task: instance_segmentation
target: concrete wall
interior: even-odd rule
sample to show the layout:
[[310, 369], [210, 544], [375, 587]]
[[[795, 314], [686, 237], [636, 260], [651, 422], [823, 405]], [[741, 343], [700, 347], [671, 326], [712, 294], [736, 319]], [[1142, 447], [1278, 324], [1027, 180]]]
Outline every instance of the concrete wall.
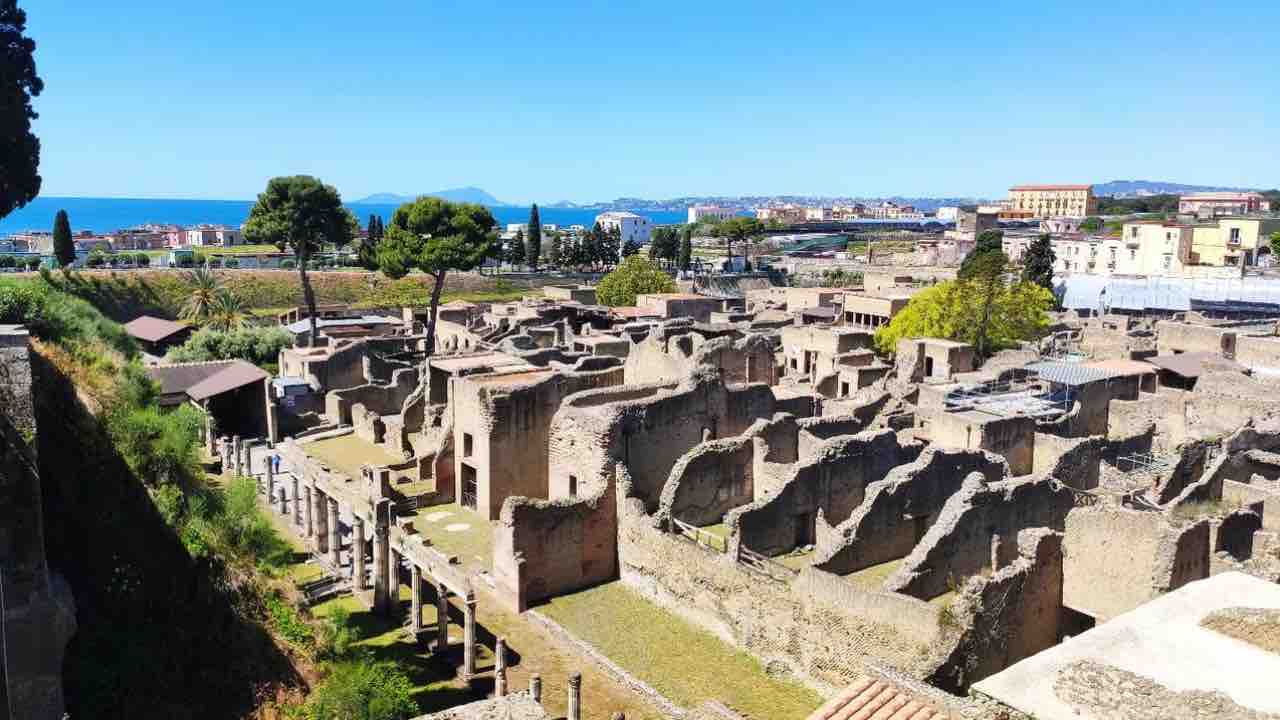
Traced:
[[1210, 537], [1208, 521], [1190, 524], [1176, 523], [1162, 513], [1132, 510], [1111, 506], [1095, 506], [1077, 509], [1068, 515], [1065, 526], [1064, 555], [1064, 605], [1103, 622], [1191, 581], [1208, 577]]

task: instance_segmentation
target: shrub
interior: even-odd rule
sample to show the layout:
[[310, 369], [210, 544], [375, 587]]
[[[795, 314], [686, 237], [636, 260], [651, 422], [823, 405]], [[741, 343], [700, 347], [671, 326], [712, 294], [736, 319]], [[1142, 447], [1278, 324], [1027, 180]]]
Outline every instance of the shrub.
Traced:
[[619, 267], [602, 278], [597, 288], [597, 295], [601, 303], [611, 306], [631, 306], [635, 304], [637, 296], [641, 294], [671, 292], [676, 288], [672, 278], [654, 262], [639, 255], [631, 255]]
[[234, 258], [230, 258], [225, 263], [225, 267], [230, 269], [231, 268], [239, 268], [239, 260]]
[[12, 268], [16, 266], [16, 258], [10, 255], [0, 255], [0, 268]]
[[405, 672], [393, 662], [376, 662], [366, 658], [335, 664], [331, 673], [313, 692], [307, 708], [311, 720], [404, 720], [418, 714], [417, 706], [413, 698], [413, 686]]
[[311, 625], [306, 622], [299, 614], [296, 607], [275, 591], [266, 596], [264, 600], [270, 625], [279, 635], [296, 648], [308, 652], [314, 645], [314, 632]]
[[63, 345], [73, 352], [88, 352], [88, 345], [98, 342], [128, 358], [137, 355], [136, 344], [120, 325], [109, 320], [88, 302], [54, 286], [52, 273], [42, 273], [40, 280], [18, 279], [0, 281], [0, 323], [12, 323], [25, 324], [36, 337]]
[[150, 256], [144, 253], [138, 253], [134, 256], [135, 264], [140, 267], [148, 267], [150, 264]]
[[181, 346], [170, 350], [166, 357], [167, 362], [195, 362], [216, 360], [239, 359], [260, 365], [276, 362], [280, 350], [292, 346], [292, 336], [282, 327], [250, 327], [242, 329], [224, 332], [206, 328], [196, 332]]
[[137, 477], [151, 487], [172, 484], [188, 486], [200, 475], [198, 448], [199, 430], [203, 423], [203, 413], [185, 404], [168, 413], [153, 405], [143, 406], [123, 406], [111, 411], [107, 420], [109, 433], [117, 450]]

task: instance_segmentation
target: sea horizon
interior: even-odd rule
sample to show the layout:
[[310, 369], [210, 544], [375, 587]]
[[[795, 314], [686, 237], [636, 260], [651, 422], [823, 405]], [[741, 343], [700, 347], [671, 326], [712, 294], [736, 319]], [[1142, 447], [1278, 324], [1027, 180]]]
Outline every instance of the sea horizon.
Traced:
[[[26, 206], [0, 219], [0, 237], [22, 232], [51, 230], [57, 210], [66, 210], [74, 232], [89, 231], [99, 234], [150, 224], [191, 226], [206, 223], [239, 227], [246, 219], [255, 200], [213, 200], [158, 198], [105, 198], [58, 196], [39, 196]], [[570, 225], [591, 225], [601, 210], [539, 207], [540, 217], [543, 224]], [[400, 203], [379, 204], [344, 203], [365, 226], [369, 216], [376, 214], [386, 222]], [[499, 225], [527, 222], [531, 206], [488, 206]], [[649, 218], [655, 224], [673, 224], [686, 222], [686, 213], [673, 211], [654, 212], [640, 209], [634, 211]]]

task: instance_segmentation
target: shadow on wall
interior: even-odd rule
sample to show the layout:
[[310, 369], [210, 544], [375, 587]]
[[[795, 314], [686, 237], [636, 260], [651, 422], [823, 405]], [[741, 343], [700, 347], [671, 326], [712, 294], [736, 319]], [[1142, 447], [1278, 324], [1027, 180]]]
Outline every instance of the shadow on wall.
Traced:
[[140, 479], [134, 476], [98, 422], [77, 399], [70, 380], [38, 355], [33, 355], [40, 469], [44, 493], [44, 512], [49, 563], [64, 572], [76, 596], [78, 632], [67, 648], [63, 674], [68, 711], [71, 717], [151, 719], [248, 716], [262, 692], [303, 683], [289, 660], [261, 627], [246, 621], [241, 612], [251, 612], [250, 598], [238, 590], [233, 572], [217, 563], [193, 560], [152, 503]]

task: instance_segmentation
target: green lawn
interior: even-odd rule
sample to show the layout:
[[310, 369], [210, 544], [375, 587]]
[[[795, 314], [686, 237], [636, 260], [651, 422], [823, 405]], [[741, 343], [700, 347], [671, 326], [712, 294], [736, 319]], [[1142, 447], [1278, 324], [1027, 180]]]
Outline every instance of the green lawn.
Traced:
[[359, 480], [361, 467], [366, 464], [377, 467], [403, 462], [403, 457], [391, 454], [382, 446], [372, 444], [351, 432], [351, 434], [305, 443], [300, 447], [310, 456], [320, 460], [332, 468], [349, 476], [354, 480]]
[[538, 609], [587, 642], [592, 643], [609, 658], [684, 708], [694, 708], [709, 700], [718, 700], [751, 720], [803, 719], [823, 702], [821, 696], [801, 684], [770, 678], [756, 659], [643, 598], [618, 581], [556, 599]]
[[493, 525], [474, 511], [453, 503], [418, 508], [413, 523], [418, 532], [444, 553], [457, 556], [462, 563], [488, 569], [491, 563], [493, 540]]

